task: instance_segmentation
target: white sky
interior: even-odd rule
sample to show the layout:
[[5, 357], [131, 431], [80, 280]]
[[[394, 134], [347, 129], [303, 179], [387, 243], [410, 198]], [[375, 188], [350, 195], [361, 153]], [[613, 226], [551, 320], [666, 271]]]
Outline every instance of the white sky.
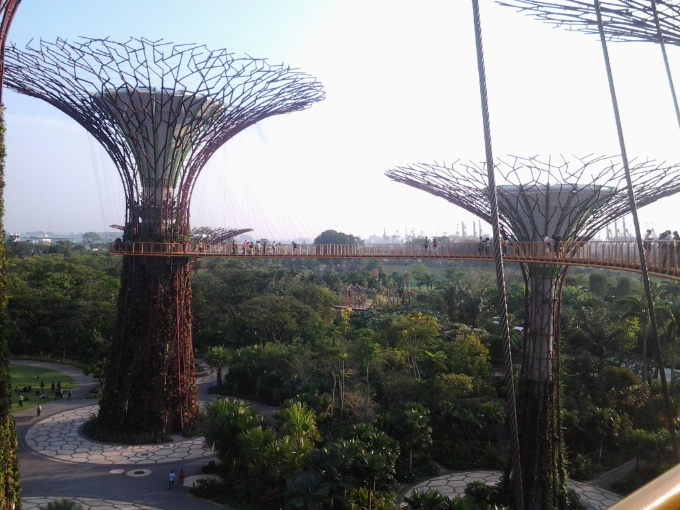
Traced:
[[[255, 236], [273, 240], [315, 236], [329, 228], [360, 236], [416, 230], [432, 236], [455, 233], [464, 220], [471, 235], [473, 216], [445, 201], [386, 178], [383, 172], [396, 166], [424, 162], [484, 159], [471, 2], [464, 0], [259, 0], [200, 0], [190, 3], [174, 0], [22, 0], [8, 39], [22, 47], [31, 39], [106, 37], [123, 42], [131, 36], [223, 48], [290, 65], [317, 77], [325, 85], [326, 100], [305, 111], [269, 119], [237, 136], [212, 158], [199, 179], [193, 197], [191, 223], [195, 226], [251, 227]], [[600, 43], [595, 37], [554, 29], [487, 0], [481, 0], [482, 17], [495, 156], [619, 154]], [[43, 102], [5, 90], [8, 159], [5, 174], [6, 232], [41, 230], [65, 233], [112, 230], [107, 225], [124, 222], [124, 201], [118, 175], [103, 149], [75, 122]], [[611, 43], [610, 48], [629, 156], [680, 163], [680, 136], [658, 46], [649, 44]], [[641, 223], [658, 231], [679, 229], [678, 198], [669, 198], [641, 210]], [[677, 48], [669, 48], [672, 70], [680, 74], [680, 55]]]

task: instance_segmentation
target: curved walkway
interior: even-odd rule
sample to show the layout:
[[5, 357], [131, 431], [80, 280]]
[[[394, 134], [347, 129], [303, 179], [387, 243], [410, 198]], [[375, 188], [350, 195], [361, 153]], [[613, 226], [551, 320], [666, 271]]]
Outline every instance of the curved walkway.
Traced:
[[[85, 438], [79, 434], [79, 428], [97, 408], [96, 401], [85, 399], [91, 389], [97, 386], [98, 382], [73, 366], [34, 361], [14, 360], [9, 363], [54, 369], [70, 376], [75, 382], [71, 400], [63, 399], [44, 402], [41, 416], [37, 418], [35, 408], [14, 413], [18, 433], [22, 492], [22, 507], [26, 510], [35, 510], [40, 506], [59, 499], [75, 500], [86, 510], [182, 510], [189, 508], [200, 510], [212, 510], [223, 507], [209, 501], [190, 496], [187, 489], [191, 484], [168, 491], [168, 474], [172, 468], [177, 474], [183, 468], [189, 482], [200, 478], [201, 468], [215, 455], [210, 451], [203, 450], [201, 440], [177, 436], [174, 442], [160, 445], [120, 445], [99, 443]], [[199, 394], [204, 395], [211, 376], [198, 378]]]
[[160, 444], [138, 445], [121, 445], [100, 443], [83, 437], [79, 432], [80, 427], [94, 414], [98, 412], [99, 405], [92, 405], [55, 414], [38, 422], [27, 431], [25, 437], [26, 444], [35, 451], [52, 459], [65, 462], [88, 463], [111, 465], [116, 464], [144, 465], [166, 463], [176, 463], [183, 459], [205, 458], [206, 462], [215, 455], [212, 451], [203, 449], [203, 438], [185, 438], [179, 435], [173, 437], [173, 442]]
[[[83, 510], [161, 510], [144, 504], [138, 504], [114, 500], [108, 500], [88, 498], [67, 498], [83, 506]], [[22, 510], [38, 510], [41, 505], [45, 506], [51, 502], [63, 498], [57, 497], [24, 497], [22, 500]]]
[[[498, 471], [490, 471], [476, 470], [478, 471], [458, 472], [442, 475], [417, 483], [406, 491], [405, 497], [410, 495], [416, 490], [435, 490], [448, 497], [463, 497], [466, 486], [471, 482], [480, 481], [488, 485], [496, 485], [501, 479], [502, 473]], [[601, 488], [585, 483], [571, 481], [569, 485], [579, 496], [583, 504], [590, 510], [605, 510], [621, 499], [621, 496]]]

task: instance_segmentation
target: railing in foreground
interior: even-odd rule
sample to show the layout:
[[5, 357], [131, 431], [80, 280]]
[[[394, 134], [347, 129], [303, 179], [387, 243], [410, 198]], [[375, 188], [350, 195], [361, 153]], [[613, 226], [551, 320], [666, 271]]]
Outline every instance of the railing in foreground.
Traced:
[[680, 465], [674, 467], [628, 496], [618, 502], [609, 508], [609, 510], [676, 510], [680, 509]]
[[[298, 245], [268, 244], [244, 250], [243, 245], [221, 244], [209, 245], [201, 243], [187, 243], [119, 242], [110, 243], [110, 253], [125, 255], [196, 257], [250, 257], [365, 258], [439, 259], [448, 260], [492, 260], [493, 256], [490, 244], [482, 243], [443, 243], [436, 247], [404, 244], [392, 245], [324, 245], [302, 244]], [[504, 258], [509, 262], [528, 262], [590, 266], [640, 271], [637, 243], [627, 241], [587, 241], [589, 242], [563, 243], [558, 247], [548, 246], [541, 242], [507, 242], [503, 244]], [[654, 274], [674, 278], [680, 278], [680, 247], [671, 242], [657, 242], [646, 251], [649, 270]]]

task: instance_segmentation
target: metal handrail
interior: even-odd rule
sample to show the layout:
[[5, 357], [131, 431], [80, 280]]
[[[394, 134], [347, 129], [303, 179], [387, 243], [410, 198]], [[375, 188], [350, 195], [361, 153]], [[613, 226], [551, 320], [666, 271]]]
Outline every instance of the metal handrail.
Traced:
[[[154, 242], [127, 242], [117, 241], [110, 244], [109, 252], [121, 255], [195, 257], [245, 257], [288, 258], [294, 257], [311, 258], [370, 258], [393, 259], [492, 260], [491, 246], [484, 243], [470, 242], [440, 243], [436, 248], [410, 244], [385, 244], [367, 245], [325, 244], [321, 245], [307, 244], [287, 244], [267, 245], [244, 253], [242, 247], [229, 244], [158, 243]], [[506, 242], [503, 246], [505, 260], [512, 262], [575, 265], [626, 270], [640, 272], [640, 263], [635, 241], [606, 241], [564, 242], [557, 249], [541, 242]], [[647, 261], [651, 274], [680, 280], [680, 247], [671, 242], [656, 242], [646, 253]]]
[[680, 465], [674, 467], [610, 507], [609, 510], [676, 510], [680, 508]]

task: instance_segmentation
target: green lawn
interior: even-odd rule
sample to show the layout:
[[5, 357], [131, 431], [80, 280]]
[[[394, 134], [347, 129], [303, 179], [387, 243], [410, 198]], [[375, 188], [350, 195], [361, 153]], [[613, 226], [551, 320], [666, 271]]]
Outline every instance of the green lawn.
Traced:
[[[63, 398], [67, 398], [67, 392], [74, 387], [74, 383], [72, 379], [64, 373], [43, 368], [18, 365], [9, 365], [9, 371], [11, 379], [12, 395], [12, 404], [11, 411], [14, 412], [18, 410], [34, 408], [40, 403], [44, 404], [55, 399], [55, 394], [51, 392], [51, 384], [61, 382], [61, 386], [64, 394]], [[48, 399], [40, 399], [39, 395], [43, 392], [40, 385], [41, 379], [44, 383], [44, 393], [48, 395]], [[25, 398], [23, 407], [19, 407], [18, 403], [20, 393]], [[23, 391], [23, 387], [31, 387], [31, 391]]]

